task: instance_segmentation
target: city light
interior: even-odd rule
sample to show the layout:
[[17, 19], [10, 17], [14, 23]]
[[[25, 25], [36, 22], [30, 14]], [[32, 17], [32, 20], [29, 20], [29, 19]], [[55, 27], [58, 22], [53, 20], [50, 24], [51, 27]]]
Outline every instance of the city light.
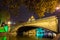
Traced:
[[15, 22], [9, 21], [8, 20], [8, 24], [17, 24]]
[[56, 33], [53, 33], [53, 36], [56, 37], [57, 36]]
[[57, 5], [56, 10], [59, 10], [60, 8], [60, 6], [58, 6]]
[[55, 8], [58, 10], [60, 9], [60, 7]]
[[8, 24], [11, 24], [11, 21], [8, 21]]

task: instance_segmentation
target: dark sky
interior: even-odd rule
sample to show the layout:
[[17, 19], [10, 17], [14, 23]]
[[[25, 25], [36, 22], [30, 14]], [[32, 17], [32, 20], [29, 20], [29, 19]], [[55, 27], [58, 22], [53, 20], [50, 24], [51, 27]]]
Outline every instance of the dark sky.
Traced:
[[[10, 11], [11, 17], [11, 20], [14, 21], [19, 21], [17, 22], [22, 21], [27, 21], [29, 18], [30, 17], [33, 15], [36, 19], [38, 19], [38, 15], [32, 11], [28, 10], [29, 9], [24, 6], [25, 5], [20, 5], [22, 6], [18, 9], [18, 11], [17, 15], [18, 13], [17, 17], [12, 14], [14, 13]], [[5, 10], [9, 11], [8, 9], [8, 5], [9, 5], [11, 4], [3, 5], [2, 1], [4, 0], [0, 0], [0, 10]], [[53, 12], [55, 13], [53, 14], [46, 13], [44, 17], [52, 16], [53, 15], [57, 15], [57, 12]], [[12, 4], [13, 4], [13, 3], [12, 2]]]
[[14, 21], [27, 21], [32, 15], [36, 18], [34, 19], [38, 19], [38, 15], [37, 14], [33, 12], [28, 10], [23, 4], [18, 10], [18, 13], [17, 17], [16, 17], [11, 14], [11, 20]]

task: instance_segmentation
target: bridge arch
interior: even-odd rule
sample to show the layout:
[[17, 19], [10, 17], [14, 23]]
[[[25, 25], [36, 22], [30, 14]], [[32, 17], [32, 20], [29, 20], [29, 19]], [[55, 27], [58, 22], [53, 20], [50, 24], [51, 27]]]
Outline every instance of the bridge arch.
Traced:
[[23, 35], [23, 32], [26, 32], [33, 29], [40, 28], [36, 26], [35, 27], [33, 26], [23, 26], [19, 28], [18, 28], [16, 32], [17, 32], [17, 35], [21, 35], [19, 36]]
[[[25, 32], [26, 32], [30, 30], [38, 28], [42, 28], [46, 30], [48, 30], [52, 32], [53, 32], [55, 31], [52, 31], [48, 29], [38, 26], [23, 26], [19, 28], [18, 28], [16, 32], [18, 33], [16, 34], [22, 36], [24, 31]], [[56, 33], [57, 32], [55, 32], [55, 33]]]

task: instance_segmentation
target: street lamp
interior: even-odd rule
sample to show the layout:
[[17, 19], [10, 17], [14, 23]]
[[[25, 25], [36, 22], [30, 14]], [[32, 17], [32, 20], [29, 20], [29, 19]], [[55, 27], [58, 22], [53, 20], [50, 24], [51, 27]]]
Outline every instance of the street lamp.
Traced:
[[11, 21], [8, 21], [8, 24], [11, 24]]
[[11, 28], [11, 26], [10, 28], [11, 24], [11, 21], [8, 21], [7, 23], [9, 27], [9, 32]]
[[9, 21], [8, 20], [8, 24], [17, 24], [15, 22]]
[[60, 9], [60, 5], [59, 7], [56, 7], [56, 10], [59, 10]]
[[60, 5], [56, 7], [56, 10], [59, 10], [60, 9]]

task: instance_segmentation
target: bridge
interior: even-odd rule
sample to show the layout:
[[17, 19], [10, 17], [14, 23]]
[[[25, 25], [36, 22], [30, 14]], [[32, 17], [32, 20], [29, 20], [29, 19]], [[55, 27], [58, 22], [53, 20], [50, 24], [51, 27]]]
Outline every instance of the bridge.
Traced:
[[16, 33], [18, 29], [19, 29], [23, 30], [20, 28], [25, 28], [29, 27], [27, 28], [33, 27], [34, 28], [38, 28], [38, 27], [47, 29], [52, 31], [57, 32], [58, 24], [58, 20], [56, 16], [50, 16], [52, 17], [47, 17], [42, 19], [34, 20], [36, 21], [27, 22], [23, 23], [16, 27], [12, 30], [11, 29], [11, 33]]

